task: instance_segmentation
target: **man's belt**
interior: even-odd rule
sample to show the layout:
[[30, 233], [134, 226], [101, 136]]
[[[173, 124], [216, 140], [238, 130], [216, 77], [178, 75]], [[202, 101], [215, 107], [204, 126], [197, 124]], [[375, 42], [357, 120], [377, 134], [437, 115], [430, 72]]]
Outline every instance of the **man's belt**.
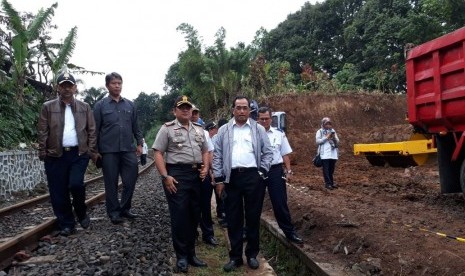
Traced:
[[166, 167], [169, 168], [187, 169], [201, 169], [202, 163], [192, 163], [190, 164], [166, 164]]
[[63, 147], [63, 151], [68, 152], [73, 150], [77, 150], [78, 148], [78, 146], [74, 146], [70, 147]]
[[231, 169], [231, 172], [234, 173], [241, 173], [254, 171], [258, 171], [256, 167], [238, 167]]
[[277, 164], [271, 165], [270, 170], [280, 168], [282, 168], [283, 163], [281, 163]]

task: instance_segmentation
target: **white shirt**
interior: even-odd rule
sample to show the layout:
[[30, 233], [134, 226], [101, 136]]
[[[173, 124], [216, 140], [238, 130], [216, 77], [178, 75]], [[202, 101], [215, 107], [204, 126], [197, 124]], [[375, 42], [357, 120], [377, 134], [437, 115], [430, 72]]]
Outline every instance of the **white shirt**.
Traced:
[[[319, 148], [318, 149], [321, 159], [338, 159], [338, 148], [333, 148], [330, 143], [326, 138], [325, 133], [324, 135], [323, 130], [319, 129], [316, 133], [316, 142]], [[336, 132], [335, 134], [335, 138], [337, 142], [338, 143], [339, 143], [339, 139]]]
[[143, 142], [142, 150], [142, 154], [148, 154], [148, 147], [146, 143], [147, 142]]
[[239, 127], [234, 120], [233, 127], [233, 140], [232, 157], [231, 168], [233, 169], [239, 167], [257, 167], [255, 156], [253, 149], [251, 129], [250, 124], [248, 119], [245, 124]]
[[269, 130], [267, 130], [267, 134], [269, 138], [273, 153], [273, 159], [271, 164], [274, 165], [283, 163], [283, 158], [281, 157], [291, 153], [292, 153], [292, 149], [291, 148], [285, 133], [278, 129], [271, 126]]
[[71, 106], [67, 104], [65, 110], [65, 117], [64, 124], [63, 137], [62, 146], [65, 147], [73, 147], [78, 145], [77, 133], [75, 127], [75, 122], [74, 117], [72, 113]]
[[208, 131], [204, 130], [204, 133], [208, 147], [208, 151], [211, 152], [214, 150], [214, 146], [212, 140], [209, 135]]

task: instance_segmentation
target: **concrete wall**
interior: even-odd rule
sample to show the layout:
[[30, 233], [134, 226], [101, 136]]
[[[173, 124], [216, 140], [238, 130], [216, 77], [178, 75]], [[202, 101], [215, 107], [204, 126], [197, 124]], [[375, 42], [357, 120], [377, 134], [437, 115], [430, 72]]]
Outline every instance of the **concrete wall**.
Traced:
[[0, 152], [0, 196], [4, 196], [17, 191], [30, 190], [34, 189], [37, 184], [46, 182], [46, 178], [43, 163], [38, 158], [38, 152], [35, 150], [29, 150], [27, 151], [16, 151]]

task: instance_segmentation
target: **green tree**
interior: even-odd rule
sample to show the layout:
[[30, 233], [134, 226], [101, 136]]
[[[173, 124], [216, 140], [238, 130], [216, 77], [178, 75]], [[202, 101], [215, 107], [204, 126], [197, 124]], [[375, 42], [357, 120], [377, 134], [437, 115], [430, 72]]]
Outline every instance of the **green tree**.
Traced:
[[89, 89], [87, 89], [80, 93], [80, 94], [83, 98], [83, 101], [87, 103], [93, 108], [96, 102], [97, 102], [106, 96], [108, 93], [103, 87], [97, 88], [92, 87]]
[[138, 121], [140, 128], [144, 136], [156, 123], [156, 111], [160, 97], [158, 94], [154, 93], [148, 95], [142, 91], [134, 101], [135, 106], [136, 105], [138, 116]]
[[197, 32], [191, 25], [183, 22], [177, 29], [184, 34], [187, 44], [187, 50], [179, 54], [178, 62], [171, 67], [165, 79], [165, 83], [173, 85], [174, 89], [177, 94], [184, 94], [192, 97], [194, 101], [200, 108], [204, 117], [212, 117], [214, 112], [219, 108], [224, 106], [228, 106], [233, 96], [237, 93], [242, 90], [242, 81], [248, 74], [251, 52], [243, 43], [239, 43], [234, 47], [229, 50], [225, 48], [225, 41], [226, 32], [224, 28], [220, 28], [215, 35], [215, 41], [213, 46], [206, 47], [205, 51], [203, 51]]

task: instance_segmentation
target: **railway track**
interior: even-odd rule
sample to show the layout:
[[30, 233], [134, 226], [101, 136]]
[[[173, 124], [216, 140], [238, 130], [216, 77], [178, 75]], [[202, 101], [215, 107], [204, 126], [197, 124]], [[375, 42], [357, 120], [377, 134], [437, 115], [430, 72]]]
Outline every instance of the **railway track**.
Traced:
[[[56, 225], [56, 220], [51, 207], [49, 194], [45, 194], [40, 196], [0, 209], [0, 270], [4, 269], [10, 265], [16, 253], [22, 250], [31, 251], [36, 248], [37, 244], [41, 237], [54, 232]], [[85, 181], [87, 198], [86, 203], [88, 207], [93, 206], [104, 200], [105, 194], [104, 187], [103, 176], [99, 176]], [[153, 160], [138, 170], [140, 174], [144, 173], [153, 164]]]
[[[47, 196], [45, 195], [34, 199], [5, 208], [0, 210], [0, 232], [2, 236], [0, 243], [0, 271], [11, 266], [15, 256], [19, 252], [33, 252], [36, 248], [41, 249], [40, 243], [44, 236], [50, 235], [50, 237], [56, 235], [55, 226], [55, 219], [50, 206], [47, 202]], [[278, 228], [273, 217], [267, 216], [262, 216], [262, 230], [266, 231], [267, 235], [280, 242], [285, 249], [293, 256], [299, 259], [302, 266], [309, 268], [305, 271], [311, 271], [311, 275], [348, 275], [336, 272], [340, 269], [328, 269], [328, 265], [315, 262], [310, 255], [306, 254], [302, 248], [293, 244], [288, 242]], [[104, 199], [103, 180], [98, 177], [86, 181], [88, 192], [88, 199], [86, 202], [89, 207], [101, 203]], [[138, 222], [145, 226], [149, 226], [154, 223], [150, 218], [149, 223], [138, 220]], [[147, 171], [153, 163], [153, 161], [141, 169], [140, 173]], [[95, 221], [94, 229], [89, 233], [93, 233], [97, 230], [99, 222]], [[163, 258], [172, 258], [168, 250]], [[104, 212], [98, 208], [102, 214], [100, 215], [94, 213], [94, 216], [101, 217]], [[99, 251], [103, 250], [100, 245], [96, 245]], [[138, 268], [143, 271], [147, 268], [142, 267]], [[91, 238], [86, 234], [86, 240]], [[103, 225], [107, 221], [103, 218]], [[19, 219], [25, 223], [18, 223]], [[78, 235], [73, 239], [80, 239]], [[167, 248], [159, 244], [158, 247]], [[149, 240], [154, 238], [148, 235]], [[169, 238], [164, 240], [169, 243]], [[161, 205], [158, 202], [154, 205]], [[125, 229], [129, 229], [126, 225]], [[133, 251], [137, 251], [135, 247]], [[108, 230], [103, 230], [107, 233]]]

